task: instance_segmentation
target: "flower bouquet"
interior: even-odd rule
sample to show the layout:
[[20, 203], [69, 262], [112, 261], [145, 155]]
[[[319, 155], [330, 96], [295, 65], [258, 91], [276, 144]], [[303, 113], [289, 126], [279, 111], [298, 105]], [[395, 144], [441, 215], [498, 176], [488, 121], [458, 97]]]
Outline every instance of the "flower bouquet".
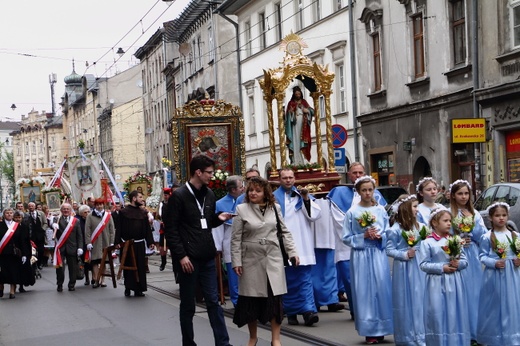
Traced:
[[461, 237], [457, 235], [452, 235], [454, 236], [449, 236], [445, 239], [447, 239], [447, 243], [444, 247], [443, 245], [442, 248], [446, 254], [450, 257], [450, 260], [457, 259], [458, 259], [461, 253], [461, 250], [464, 244], [464, 242]]
[[413, 247], [418, 244], [418, 243], [421, 239], [420, 235], [418, 235], [416, 231], [412, 230], [407, 231], [403, 230], [401, 233], [402, 236], [406, 242], [410, 247]]
[[424, 225], [423, 225], [420, 230], [419, 233], [421, 240], [425, 240], [432, 232], [430, 228]]
[[516, 236], [513, 236], [513, 240], [508, 237], [507, 238], [509, 242], [511, 250], [514, 252], [517, 258], [520, 258], [520, 238]]
[[217, 199], [217, 200], [223, 197], [227, 194], [226, 185], [226, 181], [229, 174], [228, 172], [223, 172], [222, 170], [218, 169], [217, 169], [209, 182], [208, 186], [214, 193]]
[[494, 247], [493, 251], [497, 254], [500, 259], [505, 259], [507, 254], [507, 244], [503, 242], [501, 242], [497, 240]]
[[461, 234], [464, 236], [469, 236], [469, 233], [471, 233], [475, 225], [474, 218], [474, 216], [458, 216], [453, 218], [452, 222], [452, 226], [456, 234]]
[[161, 160], [161, 162], [164, 168], [167, 168], [172, 166], [172, 161], [168, 159], [165, 157], [164, 156]]
[[357, 221], [362, 228], [366, 228], [371, 226], [376, 222], [376, 218], [373, 214], [368, 211], [364, 211], [358, 218], [356, 218]]

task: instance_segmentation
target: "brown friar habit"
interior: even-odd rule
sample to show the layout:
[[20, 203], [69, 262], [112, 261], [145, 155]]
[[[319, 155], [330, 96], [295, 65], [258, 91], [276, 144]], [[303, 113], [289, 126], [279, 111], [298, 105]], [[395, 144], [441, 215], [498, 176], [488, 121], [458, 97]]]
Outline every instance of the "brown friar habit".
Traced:
[[[124, 280], [126, 289], [143, 292], [147, 290], [146, 275], [145, 252], [146, 242], [148, 245], [153, 244], [153, 239], [151, 227], [148, 220], [147, 212], [139, 207], [128, 205], [119, 212], [118, 224], [116, 228], [116, 235], [115, 240], [116, 244], [128, 240], [134, 239], [134, 251], [138, 270], [139, 282], [136, 282], [134, 271], [124, 270]], [[131, 260], [128, 255], [125, 262], [125, 266], [132, 266]]]

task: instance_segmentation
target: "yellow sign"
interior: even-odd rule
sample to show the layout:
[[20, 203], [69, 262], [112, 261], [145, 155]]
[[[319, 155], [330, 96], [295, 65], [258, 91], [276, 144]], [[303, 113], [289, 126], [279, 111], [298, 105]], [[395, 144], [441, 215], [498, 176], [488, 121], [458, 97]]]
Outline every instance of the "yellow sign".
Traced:
[[452, 143], [467, 143], [486, 142], [486, 137], [485, 118], [469, 118], [467, 119], [452, 119]]

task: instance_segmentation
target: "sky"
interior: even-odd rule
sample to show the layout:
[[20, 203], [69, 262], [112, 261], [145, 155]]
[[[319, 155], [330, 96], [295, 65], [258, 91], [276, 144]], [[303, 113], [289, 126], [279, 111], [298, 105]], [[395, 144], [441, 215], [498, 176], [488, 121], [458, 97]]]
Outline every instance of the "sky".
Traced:
[[[132, 55], [166, 22], [177, 18], [191, 0], [178, 0], [171, 2], [159, 0], [57, 0], [33, 1], [1, 1], [0, 9], [0, 121], [19, 121], [22, 115], [26, 115], [33, 110], [51, 112], [51, 86], [49, 82], [49, 75], [56, 74], [54, 89], [56, 113], [61, 114], [60, 102], [65, 90], [64, 78], [72, 73], [74, 59], [76, 72], [80, 75], [92, 74], [98, 77], [109, 77], [140, 62]], [[126, 52], [121, 58], [116, 53], [119, 46]], [[13, 103], [17, 107], [14, 111], [10, 108]]]

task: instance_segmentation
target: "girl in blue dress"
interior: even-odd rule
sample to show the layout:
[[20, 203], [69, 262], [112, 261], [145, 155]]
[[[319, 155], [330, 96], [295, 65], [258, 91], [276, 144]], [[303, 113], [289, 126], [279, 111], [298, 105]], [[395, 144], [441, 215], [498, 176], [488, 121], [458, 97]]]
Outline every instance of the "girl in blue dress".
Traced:
[[420, 270], [416, 254], [416, 250], [420, 244], [421, 236], [420, 231], [424, 224], [417, 222], [417, 213], [418, 201], [415, 195], [401, 195], [394, 207], [396, 207], [395, 222], [388, 232], [388, 240], [386, 250], [387, 255], [393, 258], [392, 285], [394, 329], [394, 337], [396, 345], [425, 345], [423, 310], [423, 304], [425, 273]]
[[429, 225], [431, 211], [435, 209], [441, 208], [445, 208], [443, 205], [435, 202], [437, 196], [439, 192], [438, 185], [436, 181], [431, 177], [425, 177], [420, 180], [416, 187], [417, 194], [417, 198], [419, 202], [418, 209], [418, 213], [417, 217], [418, 221], [426, 225]]
[[496, 345], [520, 345], [520, 296], [517, 291], [520, 286], [520, 259], [518, 255], [520, 251], [520, 238], [516, 232], [508, 230], [506, 226], [508, 218], [509, 205], [502, 202], [497, 202], [488, 207], [492, 228], [482, 237], [480, 248], [480, 260], [485, 266], [482, 282], [479, 305], [479, 315], [477, 327], [477, 342], [491, 346]]
[[376, 203], [373, 197], [375, 188], [375, 180], [369, 176], [362, 176], [355, 181], [355, 188], [361, 198], [360, 202], [354, 205], [347, 211], [343, 228], [344, 232], [343, 242], [352, 248], [350, 260], [351, 282], [355, 320], [355, 327], [360, 336], [366, 336], [366, 344], [376, 344], [383, 340], [385, 335], [393, 334], [391, 279], [388, 260], [385, 251], [387, 239], [388, 217], [384, 208]]
[[431, 215], [430, 226], [433, 231], [421, 244], [419, 253], [420, 267], [426, 274], [424, 302], [424, 314], [425, 336], [426, 345], [439, 346], [464, 346], [470, 344], [469, 321], [466, 296], [467, 292], [465, 284], [462, 278], [461, 271], [468, 265], [463, 248], [458, 259], [451, 259], [443, 248], [449, 242], [446, 237], [450, 235], [451, 227], [451, 213], [444, 209], [435, 209]]
[[488, 231], [480, 214], [473, 209], [471, 186], [467, 180], [458, 180], [450, 185], [450, 200], [451, 212], [453, 216], [452, 225], [452, 234], [460, 235], [466, 242], [464, 249], [468, 263], [468, 268], [462, 273], [465, 283], [468, 288], [468, 310], [470, 321], [470, 329], [472, 344], [476, 344], [476, 338], [478, 315], [478, 306], [480, 291], [478, 288], [481, 287], [483, 271], [482, 265], [479, 259], [479, 249], [481, 237]]

